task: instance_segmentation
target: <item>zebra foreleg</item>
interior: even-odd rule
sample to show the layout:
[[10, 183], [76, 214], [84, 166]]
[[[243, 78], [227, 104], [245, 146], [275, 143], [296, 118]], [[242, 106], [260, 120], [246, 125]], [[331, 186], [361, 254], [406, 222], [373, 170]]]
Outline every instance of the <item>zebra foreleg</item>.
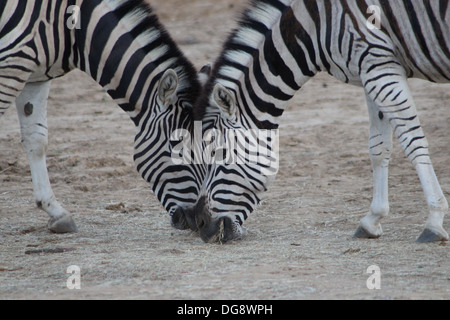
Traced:
[[394, 134], [400, 143], [407, 157], [414, 166], [420, 179], [429, 209], [429, 214], [424, 231], [418, 239], [418, 242], [444, 241], [449, 239], [448, 233], [443, 229], [443, 220], [448, 211], [448, 204], [443, 194], [431, 162], [428, 147], [428, 143], [420, 123], [417, 113], [415, 104], [412, 96], [403, 70], [392, 70], [392, 72], [385, 71], [371, 77], [367, 76], [364, 82], [365, 89], [369, 97], [379, 109], [381, 115], [386, 118]]
[[373, 198], [369, 213], [362, 219], [359, 227], [354, 236], [358, 238], [379, 238], [383, 233], [380, 221], [389, 214], [388, 185], [388, 169], [392, 148], [392, 130], [386, 117], [380, 111], [377, 105], [373, 103], [369, 97], [366, 97], [368, 106], [370, 123], [369, 151], [373, 172]]
[[39, 208], [45, 211], [49, 214], [50, 218], [48, 225], [49, 230], [56, 233], [76, 232], [77, 228], [69, 213], [59, 204], [54, 195], [50, 183], [46, 163], [46, 153], [48, 142], [47, 111], [46, 108], [50, 85], [50, 81], [46, 82], [32, 83], [27, 83], [20, 95], [16, 98], [16, 105], [21, 127], [22, 140], [22, 144], [26, 152], [29, 161], [36, 203]]

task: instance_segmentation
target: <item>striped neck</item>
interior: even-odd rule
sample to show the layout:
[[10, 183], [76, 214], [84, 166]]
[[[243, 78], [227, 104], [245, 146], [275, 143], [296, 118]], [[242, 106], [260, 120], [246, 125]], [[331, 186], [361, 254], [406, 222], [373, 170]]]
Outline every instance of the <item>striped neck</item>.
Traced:
[[[308, 33], [299, 23], [292, 7], [282, 3], [288, 1], [253, 1], [253, 6], [246, 11], [240, 21], [237, 29], [232, 33], [227, 41], [221, 54], [214, 67], [212, 76], [205, 87], [204, 93], [198, 102], [195, 112], [195, 119], [208, 121], [208, 117], [213, 117], [217, 110], [212, 99], [214, 86], [219, 83], [235, 93], [239, 117], [245, 118], [245, 122], [251, 122], [250, 127], [256, 127], [260, 129], [274, 129], [278, 127], [279, 119], [293, 96], [301, 87], [305, 83], [318, 72], [321, 68], [315, 53], [310, 58], [299, 44], [299, 35]], [[305, 43], [305, 47], [314, 52], [314, 45], [309, 37], [300, 40], [312, 43]]]
[[183, 55], [150, 8], [143, 0], [78, 0], [80, 11], [80, 24], [71, 31], [73, 46], [71, 54], [71, 65], [84, 71], [100, 84], [124, 111], [128, 112], [137, 126], [147, 108], [153, 105], [151, 100], [155, 90], [158, 80], [167, 69], [173, 69], [178, 74], [179, 84], [177, 95], [181, 101], [194, 102], [200, 89], [194, 67]]

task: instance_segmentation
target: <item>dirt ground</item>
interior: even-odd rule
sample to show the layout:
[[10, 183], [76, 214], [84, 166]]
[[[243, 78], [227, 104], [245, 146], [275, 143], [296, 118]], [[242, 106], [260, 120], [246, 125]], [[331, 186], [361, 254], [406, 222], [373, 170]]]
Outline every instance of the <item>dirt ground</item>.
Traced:
[[[55, 195], [73, 215], [80, 230], [77, 234], [55, 235], [46, 231], [47, 215], [35, 207], [28, 164], [20, 142], [20, 132], [15, 108], [10, 108], [0, 122], [0, 299], [450, 299], [450, 244], [440, 243], [422, 245], [414, 243], [426, 221], [427, 209], [418, 179], [412, 166], [406, 160], [397, 143], [391, 166], [390, 185], [391, 215], [383, 221], [384, 236], [377, 240], [354, 240], [352, 235], [370, 205], [372, 189], [370, 162], [367, 149], [368, 119], [362, 90], [341, 83], [326, 75], [320, 75], [311, 81], [296, 95], [284, 117], [280, 130], [281, 163], [278, 177], [265, 196], [262, 204], [245, 223], [248, 233], [245, 239], [223, 245], [207, 245], [194, 233], [172, 229], [168, 216], [134, 168], [132, 157], [134, 126], [128, 118], [96, 84], [80, 72], [74, 72], [52, 84], [48, 113], [50, 133], [48, 166]], [[233, 18], [244, 1], [220, 0], [152, 0], [163, 22], [190, 59], [199, 67], [216, 57], [227, 34], [234, 24]], [[431, 144], [432, 159], [444, 193], [450, 200], [450, 85], [435, 85], [414, 79], [411, 83], [425, 131]], [[66, 285], [69, 275], [67, 268], [72, 265], [81, 267], [81, 290], [69, 290]], [[367, 270], [372, 264], [380, 267], [380, 290], [369, 290], [366, 283], [371, 275]], [[447, 216], [444, 227], [450, 232], [450, 222]]]

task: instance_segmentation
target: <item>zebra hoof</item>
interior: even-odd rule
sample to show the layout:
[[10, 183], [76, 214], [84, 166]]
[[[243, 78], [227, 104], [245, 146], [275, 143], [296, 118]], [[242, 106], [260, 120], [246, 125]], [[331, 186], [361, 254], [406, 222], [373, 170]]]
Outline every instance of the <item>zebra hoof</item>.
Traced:
[[70, 215], [66, 215], [57, 219], [53, 218], [50, 219], [48, 223], [48, 228], [51, 232], [60, 234], [63, 233], [73, 233], [78, 232], [78, 229], [74, 221]]
[[372, 233], [368, 231], [362, 226], [360, 225], [356, 231], [353, 236], [353, 238], [364, 239], [377, 239], [381, 237], [382, 232]]
[[426, 228], [419, 237], [416, 242], [419, 243], [428, 243], [433, 242], [448, 241], [449, 237], [446, 231], [442, 229], [443, 230], [441, 230]]

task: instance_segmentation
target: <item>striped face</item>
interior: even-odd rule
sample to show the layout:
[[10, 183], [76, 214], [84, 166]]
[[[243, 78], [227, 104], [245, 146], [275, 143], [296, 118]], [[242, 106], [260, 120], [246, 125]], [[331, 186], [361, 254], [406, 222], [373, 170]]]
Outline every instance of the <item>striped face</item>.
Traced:
[[185, 99], [183, 84], [174, 70], [168, 69], [163, 75], [151, 95], [151, 102], [152, 108], [147, 109], [134, 119], [137, 126], [137, 134], [135, 138], [134, 159], [137, 170], [145, 180], [149, 182], [156, 196], [168, 212], [172, 215], [177, 211], [193, 206], [196, 202], [204, 175], [204, 170], [202, 166], [186, 163], [175, 162], [173, 158], [174, 148], [178, 142], [173, 137], [173, 133], [177, 130], [192, 131], [192, 102]]
[[188, 222], [192, 229], [197, 230], [204, 242], [224, 242], [240, 238], [245, 234], [242, 225], [244, 221], [260, 202], [260, 194], [266, 190], [278, 171], [278, 130], [249, 129], [252, 128], [239, 113], [235, 93], [221, 84], [216, 84], [208, 102], [207, 112], [203, 119], [203, 160], [208, 169], [198, 200], [194, 208], [186, 213]]

